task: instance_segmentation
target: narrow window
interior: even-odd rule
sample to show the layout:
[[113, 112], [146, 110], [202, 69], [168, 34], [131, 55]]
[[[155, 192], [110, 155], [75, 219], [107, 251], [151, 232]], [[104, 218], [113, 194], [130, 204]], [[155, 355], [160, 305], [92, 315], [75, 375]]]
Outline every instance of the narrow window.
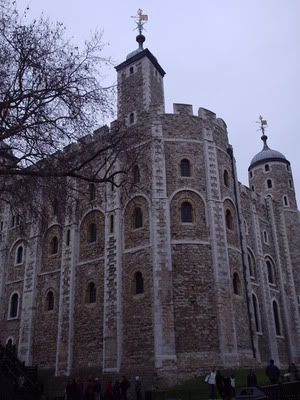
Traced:
[[95, 242], [96, 242], [97, 236], [97, 228], [95, 223], [91, 223], [89, 226], [88, 232], [89, 230], [88, 240], [90, 243]]
[[228, 209], [227, 208], [225, 215], [226, 225], [227, 229], [232, 230], [233, 230], [233, 219], [231, 211]]
[[253, 191], [255, 191], [255, 188], [253, 184], [251, 187], [252, 192]]
[[53, 202], [53, 206], [52, 204], [53, 210], [53, 215], [56, 216], [58, 215], [58, 212], [59, 204], [57, 199], [56, 198]]
[[224, 170], [223, 177], [224, 185], [227, 187], [229, 187], [229, 175], [227, 170]]
[[2, 220], [0, 223], [0, 230], [3, 231], [4, 223]]
[[140, 173], [139, 168], [136, 164], [133, 169], [133, 183], [136, 184], [140, 182]]
[[286, 195], [284, 195], [283, 198], [283, 203], [286, 208], [288, 205], [288, 199]]
[[130, 74], [133, 74], [134, 72], [134, 68], [132, 65], [129, 70]]
[[259, 315], [259, 309], [257, 299], [255, 295], [253, 294], [252, 293], [252, 298], [254, 314], [255, 322], [256, 332], [261, 332], [260, 320]]
[[272, 188], [272, 181], [273, 180], [269, 179], [267, 181], [267, 187], [268, 189]]
[[66, 241], [66, 245], [69, 246], [70, 245], [71, 233], [70, 229], [68, 229], [67, 232]]
[[16, 260], [16, 264], [22, 264], [23, 260], [23, 246], [19, 246], [17, 250]]
[[130, 124], [134, 124], [134, 119], [135, 121], [134, 117], [134, 113], [130, 113], [129, 116], [129, 122]]
[[141, 228], [143, 225], [143, 215], [142, 211], [140, 207], [136, 207], [134, 211], [134, 228]]
[[89, 197], [90, 201], [94, 200], [96, 196], [96, 193], [95, 184], [91, 183], [89, 185]]
[[135, 273], [134, 282], [135, 280], [135, 294], [140, 294], [144, 293], [144, 282], [142, 274], [139, 270], [138, 272]]
[[113, 234], [114, 232], [114, 215], [110, 215], [110, 233]]
[[13, 214], [11, 222], [11, 226], [14, 227], [16, 224], [16, 218]]
[[290, 171], [290, 167], [287, 163], [286, 168], [287, 166], [287, 171]]
[[248, 252], [247, 258], [248, 257], [249, 273], [251, 278], [254, 278], [255, 276], [253, 261], [251, 256]]
[[17, 293], [16, 293], [11, 297], [10, 306], [10, 312], [9, 317], [12, 318], [16, 318], [18, 313], [18, 307], [19, 297]]
[[180, 165], [181, 176], [185, 177], [189, 177], [191, 176], [191, 172], [190, 163], [188, 159], [182, 159]]
[[192, 223], [193, 221], [193, 209], [191, 203], [187, 202], [183, 202], [181, 205], [181, 222], [186, 223]]
[[21, 222], [21, 217], [18, 213], [16, 216], [16, 226], [19, 226]]
[[268, 282], [271, 284], [275, 284], [274, 274], [273, 267], [270, 261], [268, 259], [266, 262], [268, 278]]
[[247, 236], [249, 232], [248, 228], [248, 224], [246, 219], [244, 219], [244, 225], [245, 233]]
[[276, 301], [274, 299], [273, 304], [273, 311], [275, 326], [276, 334], [277, 336], [281, 336], [281, 330], [279, 314], [278, 305]]
[[96, 288], [94, 283], [92, 282], [91, 281], [88, 285], [87, 292], [87, 303], [96, 303]]
[[58, 240], [57, 236], [54, 236], [51, 241], [50, 246], [50, 250], [51, 254], [57, 254], [58, 252]]
[[253, 172], [251, 170], [250, 172], [250, 178], [254, 177], [253, 176]]
[[264, 243], [268, 244], [268, 235], [266, 231], [264, 229], [263, 233]]
[[270, 170], [269, 164], [265, 164], [265, 172], [269, 172]]
[[293, 188], [293, 186], [291, 178], [289, 181], [289, 186], [292, 190]]
[[52, 291], [49, 291], [47, 295], [46, 302], [46, 310], [49, 311], [53, 310], [54, 308], [54, 295]]
[[235, 272], [233, 275], [233, 288], [234, 294], [239, 295], [241, 294], [240, 279], [238, 273]]

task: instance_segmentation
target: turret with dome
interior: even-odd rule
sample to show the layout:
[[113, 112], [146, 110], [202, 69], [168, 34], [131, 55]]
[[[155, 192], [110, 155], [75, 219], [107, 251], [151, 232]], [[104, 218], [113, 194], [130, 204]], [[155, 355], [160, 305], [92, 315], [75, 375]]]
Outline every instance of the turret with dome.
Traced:
[[266, 121], [261, 116], [260, 118], [262, 134], [261, 139], [263, 142], [263, 149], [253, 157], [248, 169], [249, 175], [249, 185], [252, 190], [264, 196], [271, 196], [276, 201], [280, 202], [285, 207], [289, 207], [297, 209], [292, 175], [290, 163], [282, 153], [269, 147], [267, 142], [268, 138], [265, 132]]

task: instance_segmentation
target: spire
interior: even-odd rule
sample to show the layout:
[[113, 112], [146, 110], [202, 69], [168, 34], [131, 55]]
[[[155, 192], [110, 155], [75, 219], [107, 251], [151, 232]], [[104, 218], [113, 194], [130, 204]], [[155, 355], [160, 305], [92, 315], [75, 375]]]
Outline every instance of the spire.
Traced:
[[268, 138], [266, 134], [265, 136], [265, 127], [267, 127], [267, 122], [260, 114], [259, 119], [260, 120], [256, 122], [260, 124], [259, 130], [261, 130], [262, 134], [261, 139], [263, 142], [264, 143], [263, 150], [268, 150], [269, 148], [267, 144], [267, 140]]
[[145, 41], [146, 40], [144, 35], [142, 33], [144, 29], [144, 25], [148, 20], [148, 15], [144, 14], [142, 9], [138, 9], [137, 14], [136, 16], [131, 16], [136, 20], [137, 28], [135, 29], [138, 29], [139, 33], [136, 37], [136, 41], [138, 42], [140, 51], [141, 50], [143, 50], [143, 44]]

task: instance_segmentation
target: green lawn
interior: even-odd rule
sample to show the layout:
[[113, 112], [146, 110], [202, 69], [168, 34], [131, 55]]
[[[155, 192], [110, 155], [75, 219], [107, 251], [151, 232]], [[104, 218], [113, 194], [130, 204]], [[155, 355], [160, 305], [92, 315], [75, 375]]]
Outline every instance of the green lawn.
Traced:
[[[200, 376], [184, 383], [167, 390], [167, 392], [161, 392], [161, 399], [157, 400], [175, 399], [186, 400], [200, 400], [209, 398], [209, 386], [204, 381], [205, 376]], [[248, 372], [249, 374], [249, 369], [241, 369], [235, 370], [232, 369], [228, 370], [222, 370], [221, 373], [224, 376], [229, 375], [233, 373], [236, 378], [236, 387], [246, 386], [247, 378]], [[257, 369], [256, 374], [258, 381], [258, 385], [264, 385], [268, 383], [268, 380], [265, 374], [265, 369]]]

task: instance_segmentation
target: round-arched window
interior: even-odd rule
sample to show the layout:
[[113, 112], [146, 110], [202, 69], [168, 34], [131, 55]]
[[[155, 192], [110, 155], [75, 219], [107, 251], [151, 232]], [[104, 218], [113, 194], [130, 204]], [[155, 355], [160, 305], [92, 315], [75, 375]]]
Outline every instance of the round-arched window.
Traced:
[[186, 201], [181, 204], [181, 222], [186, 223], [192, 223], [193, 221], [193, 208], [190, 202], [189, 202]]

